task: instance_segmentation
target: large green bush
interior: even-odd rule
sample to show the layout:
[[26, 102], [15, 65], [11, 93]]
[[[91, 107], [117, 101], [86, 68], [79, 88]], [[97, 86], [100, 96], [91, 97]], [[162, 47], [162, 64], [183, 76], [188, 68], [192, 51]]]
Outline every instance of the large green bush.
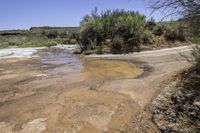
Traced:
[[[132, 52], [136, 50], [138, 51], [141, 43], [142, 43], [142, 39], [144, 30], [144, 28], [146, 21], [145, 17], [136, 12], [120, 10], [115, 10], [113, 11], [109, 10], [104, 12], [99, 15], [98, 13], [97, 15], [97, 10], [96, 10], [92, 12], [90, 16], [84, 17], [84, 19], [81, 23], [80, 34], [79, 40], [82, 50], [82, 51], [87, 50], [95, 50], [100, 47], [104, 46], [106, 43], [105, 44], [106, 39], [111, 39], [113, 43], [114, 42], [119, 39], [120, 40], [124, 40], [122, 45], [120, 49], [116, 47], [116, 43], [111, 44], [114, 46], [106, 46], [109, 47], [111, 52], [119, 50], [119, 52], [123, 52], [125, 53]], [[118, 44], [120, 42], [117, 42], [117, 46]]]

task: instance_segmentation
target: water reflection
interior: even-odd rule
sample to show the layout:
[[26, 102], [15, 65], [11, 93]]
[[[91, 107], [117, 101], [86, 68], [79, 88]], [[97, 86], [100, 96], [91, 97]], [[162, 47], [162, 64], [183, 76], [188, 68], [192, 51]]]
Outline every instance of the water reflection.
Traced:
[[133, 78], [139, 75], [142, 71], [142, 70], [135, 65], [134, 64], [123, 61], [103, 60], [98, 59], [94, 60], [82, 59], [77, 56], [66, 51], [61, 49], [51, 49], [42, 52], [40, 53], [41, 57], [41, 62], [46, 65], [56, 65], [58, 66], [54, 69], [50, 71], [51, 75], [63, 75], [78, 74], [83, 77], [87, 79], [101, 80], [108, 79], [122, 79]]

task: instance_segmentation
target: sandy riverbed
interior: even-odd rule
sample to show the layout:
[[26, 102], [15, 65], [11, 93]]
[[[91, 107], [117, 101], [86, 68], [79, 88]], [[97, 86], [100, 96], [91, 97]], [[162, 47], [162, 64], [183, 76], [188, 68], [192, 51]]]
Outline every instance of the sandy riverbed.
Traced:
[[18, 58], [4, 58], [0, 60], [0, 132], [5, 133], [49, 133], [94, 132], [159, 132], [151, 121], [151, 115], [148, 113], [147, 108], [151, 101], [158, 93], [162, 89], [161, 85], [169, 80], [178, 70], [191, 66], [182, 55], [189, 55], [190, 51], [190, 47], [184, 47], [184, 51], [182, 48], [172, 49], [168, 51], [158, 51], [136, 54], [113, 56], [90, 56], [84, 57], [72, 55], [66, 51], [57, 52], [53, 54], [47, 52], [36, 54], [27, 58], [22, 57]]

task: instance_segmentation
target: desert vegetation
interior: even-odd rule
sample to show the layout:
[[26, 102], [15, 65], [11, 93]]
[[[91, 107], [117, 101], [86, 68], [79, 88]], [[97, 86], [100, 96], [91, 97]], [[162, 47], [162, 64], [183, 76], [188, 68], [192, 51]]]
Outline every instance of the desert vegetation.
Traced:
[[[164, 45], [167, 43], [171, 42], [175, 43], [176, 41], [187, 42], [187, 36], [182, 24], [177, 22], [177, 23], [170, 22], [168, 23], [156, 23], [154, 19], [147, 20], [145, 16], [137, 12], [132, 11], [118, 10], [108, 10], [98, 15], [96, 8], [90, 15], [86, 15], [83, 19], [80, 25], [80, 28], [78, 41], [83, 52], [87, 52], [92, 51], [97, 53], [110, 52], [115, 54], [118, 53], [127, 53], [136, 51], [140, 51], [143, 46], [159, 45]], [[162, 41], [157, 41], [162, 38]]]
[[76, 37], [75, 39], [77, 32], [77, 28], [72, 29], [62, 28], [58, 29], [53, 27], [38, 27], [36, 28], [32, 28], [29, 30], [21, 30], [5, 31], [1, 31], [0, 34], [0, 48], [15, 47], [39, 47], [44, 46], [48, 47], [53, 46], [59, 44], [77, 44]]
[[200, 8], [199, 10], [200, 5], [200, 1], [198, 0], [162, 0], [150, 0], [150, 5], [154, 12], [158, 10], [164, 14], [166, 15], [164, 17], [172, 16], [173, 17], [180, 18], [185, 21], [183, 22], [187, 24], [189, 28], [192, 32], [192, 37], [193, 35], [192, 41], [196, 43], [200, 43], [200, 31], [199, 27], [200, 21]]
[[[33, 27], [29, 30], [5, 31], [0, 32], [0, 48], [13, 47], [13, 46], [20, 47], [32, 47], [45, 46], [49, 47], [58, 44], [79, 44], [82, 52], [86, 54], [95, 53], [101, 54], [102, 53], [111, 53], [115, 54], [124, 53], [137, 52], [147, 48], [148, 49], [157, 49], [165, 47], [171, 47], [179, 45], [184, 45], [183, 41], [186, 42], [191, 38], [188, 34], [188, 27], [185, 23], [180, 21], [172, 22], [157, 22], [152, 18], [149, 20], [143, 15], [137, 12], [131, 11], [127, 11], [118, 9], [114, 10], [109, 10], [99, 13], [96, 8], [88, 15], [84, 16], [82, 21], [80, 23], [80, 27]], [[193, 40], [198, 41], [197, 37]]]
[[[200, 1], [198, 0], [172, 0], [166, 1], [168, 0], [161, 1], [157, 0], [153, 0], [151, 1], [152, 5], [151, 6], [153, 10], [160, 10], [167, 15], [174, 15], [180, 17], [181, 17], [183, 22], [186, 23], [192, 37], [192, 41], [198, 45], [193, 48], [193, 52], [192, 54], [194, 59], [193, 63], [193, 67], [192, 70], [196, 72], [194, 72], [194, 77], [191, 79], [196, 79], [196, 81], [191, 80], [191, 85], [194, 83], [200, 83], [199, 81], [200, 73], [200, 48], [198, 44], [200, 44], [200, 27], [199, 29], [200, 23]], [[179, 27], [177, 28], [173, 28], [169, 30], [169, 28], [165, 35], [168, 39], [175, 39], [175, 38], [183, 41], [186, 39], [183, 30], [184, 29]], [[199, 84], [195, 86], [198, 88]], [[177, 29], [179, 30], [174, 30]]]
[[[181, 17], [183, 22], [186, 23], [189, 28], [190, 32], [191, 35], [192, 33], [192, 41], [198, 45], [194, 47], [193, 52], [192, 54], [194, 58], [193, 65], [194, 76], [192, 79], [196, 79], [197, 81], [197, 83], [199, 83], [200, 71], [200, 48], [198, 44], [200, 44], [200, 27], [199, 29], [200, 23], [200, 1], [198, 0], [192, 0], [194, 1], [188, 0], [171, 0], [167, 1], [167, 0], [162, 1], [156, 0], [152, 0], [151, 3], [152, 3], [151, 7], [155, 10], [160, 10], [166, 13], [166, 15], [175, 15]], [[184, 29], [179, 27], [177, 28], [173, 28], [167, 32], [166, 32], [165, 36], [169, 39], [174, 39], [174, 38], [182, 40], [182, 41], [185, 40], [185, 36], [183, 30]], [[195, 81], [191, 81], [191, 83], [196, 83]], [[198, 86], [199, 85], [195, 86], [198, 87]], [[179, 30], [174, 30], [177, 29]]]
[[[177, 78], [174, 80], [177, 80], [175, 85], [172, 84], [166, 87], [166, 89], [163, 94], [156, 99], [154, 103], [155, 107], [153, 111], [153, 119], [155, 123], [162, 132], [185, 132], [187, 133], [192, 132], [196, 133], [200, 131], [199, 124], [200, 126], [200, 116], [199, 112], [200, 108], [200, 95], [199, 91], [200, 81], [200, 46], [199, 48], [200, 40], [200, 30], [199, 26], [200, 18], [200, 0], [165, 0], [161, 1], [157, 0], [153, 0], [152, 8], [155, 10], [162, 10], [168, 15], [175, 15], [183, 18], [183, 21], [188, 25], [192, 35], [192, 41], [197, 44], [193, 49], [191, 60], [191, 67], [179, 73]], [[170, 38], [174, 38], [174, 37], [166, 35]], [[181, 34], [181, 36], [177, 37], [183, 39]], [[164, 99], [161, 98], [164, 97]]]
[[101, 15], [97, 14], [96, 10], [91, 13], [91, 16], [85, 16], [88, 17], [81, 22], [80, 35], [80, 42], [82, 50], [98, 50], [98, 52], [102, 52], [101, 50], [103, 46], [107, 45], [111, 45], [109, 47], [111, 52], [115, 53], [128, 52], [132, 52], [135, 50], [139, 50], [139, 45], [142, 41], [142, 32], [146, 21], [145, 16], [140, 15], [139, 13], [131, 12], [132, 11], [127, 12], [122, 10], [117, 10], [113, 11], [109, 10], [101, 14]]

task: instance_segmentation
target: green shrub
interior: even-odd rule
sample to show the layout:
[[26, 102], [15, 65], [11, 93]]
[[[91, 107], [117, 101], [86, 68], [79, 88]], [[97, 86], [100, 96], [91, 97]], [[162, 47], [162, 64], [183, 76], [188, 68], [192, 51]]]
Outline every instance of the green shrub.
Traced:
[[[115, 43], [116, 36], [119, 38], [118, 36], [124, 40], [123, 46], [123, 50], [120, 49], [118, 53], [123, 52], [127, 53], [129, 52], [133, 52], [135, 48], [138, 50], [143, 40], [142, 39], [144, 30], [144, 26], [146, 22], [146, 21], [145, 17], [136, 12], [137, 13], [130, 11], [118, 10], [110, 11], [112, 10], [108, 10], [104, 12], [101, 15], [97, 14], [97, 11], [93, 11], [91, 16], [86, 18], [90, 18], [89, 19], [85, 19], [81, 22], [80, 35], [78, 42], [79, 41], [81, 45], [82, 51], [87, 50], [95, 50], [102, 47], [102, 45], [103, 45], [107, 44], [105, 43], [107, 39], [111, 39], [113, 43], [114, 41]], [[115, 49], [115, 44], [113, 44], [114, 46], [109, 46], [112, 53], [114, 47], [115, 54], [116, 52], [117, 54], [116, 50], [119, 49], [118, 47]]]
[[167, 40], [172, 41], [177, 41], [175, 40], [180, 41], [186, 41], [186, 35], [184, 29], [183, 31], [184, 28], [180, 25], [169, 25], [164, 28], [166, 29], [164, 35], [164, 36]]
[[7, 42], [1, 42], [0, 45], [0, 49], [7, 48], [9, 47], [9, 43]]
[[61, 44], [71, 44], [70, 41], [70, 39], [66, 38], [65, 39], [61, 39]]
[[58, 36], [58, 32], [54, 30], [53, 31], [49, 30], [51, 31], [45, 32], [45, 34], [46, 36], [51, 39], [56, 38]]
[[140, 47], [142, 43], [142, 34], [139, 34], [135, 36], [131, 38], [130, 37], [126, 43], [125, 42], [124, 51], [122, 52], [126, 53], [135, 52], [139, 52], [140, 51]]
[[49, 47], [57, 45], [57, 42], [50, 40], [52, 41], [49, 41], [45, 42], [43, 46]]
[[163, 31], [164, 33], [163, 28], [163, 27], [159, 25], [158, 25], [154, 27], [153, 30], [153, 34], [157, 36], [159, 36], [163, 35]]
[[178, 25], [178, 29], [177, 40], [182, 41], [186, 41], [187, 40], [186, 36], [187, 36], [185, 31], [184, 28], [185, 27], [179, 26]]
[[77, 32], [70, 32], [72, 33], [68, 34], [68, 38], [71, 39], [77, 39], [75, 38], [79, 35], [78, 34]]
[[70, 42], [67, 44], [77, 44], [77, 43], [76, 39], [72, 39], [68, 41]]
[[123, 52], [124, 41], [123, 37], [122, 37], [118, 35], [117, 35], [113, 38], [112, 43], [111, 52], [115, 54], [118, 54]]
[[64, 38], [68, 38], [69, 36], [67, 32], [62, 32], [58, 34], [59, 37]]
[[145, 30], [147, 31], [144, 31], [142, 39], [143, 40], [143, 44], [152, 44], [152, 41], [153, 35], [151, 31]]
[[18, 45], [14, 42], [8, 42], [8, 45], [11, 46], [15, 46]]
[[173, 30], [175, 29], [169, 28], [167, 29], [166, 30], [164, 34], [164, 36], [167, 40], [174, 41], [175, 41], [177, 37], [177, 31]]
[[83, 51], [88, 50], [94, 49], [96, 46], [95, 34], [96, 34], [93, 26], [90, 25], [89, 27], [89, 25], [82, 30], [84, 31], [81, 31], [79, 41], [81, 42], [79, 42], [81, 46], [81, 48]]
[[70, 44], [70, 39], [66, 38], [55, 38], [57, 39], [52, 39], [59, 44]]

